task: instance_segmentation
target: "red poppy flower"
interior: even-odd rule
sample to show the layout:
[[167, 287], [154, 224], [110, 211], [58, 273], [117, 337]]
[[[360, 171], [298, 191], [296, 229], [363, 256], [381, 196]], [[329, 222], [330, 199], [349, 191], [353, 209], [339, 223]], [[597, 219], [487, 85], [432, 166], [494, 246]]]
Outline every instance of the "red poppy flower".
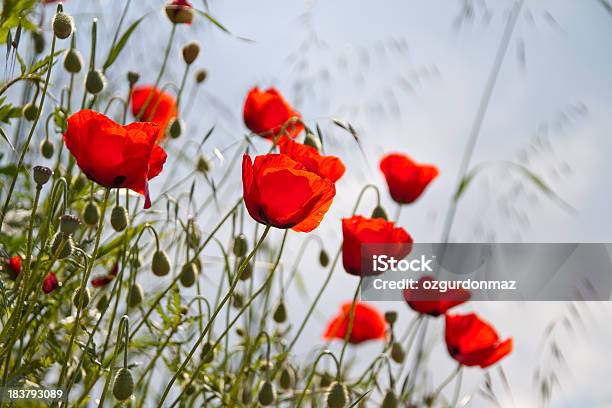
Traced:
[[[268, 139], [273, 140], [281, 130], [284, 124], [290, 119], [294, 117], [300, 117], [299, 113], [295, 111], [275, 88], [269, 88], [265, 92], [261, 92], [257, 86], [249, 91], [245, 102], [243, 114], [245, 124], [252, 132]], [[297, 137], [303, 129], [303, 126], [299, 123], [288, 125], [286, 134], [291, 138]]]
[[436, 317], [446, 313], [451, 308], [468, 301], [470, 297], [470, 291], [463, 289], [453, 289], [442, 292], [438, 290], [423, 288], [424, 282], [431, 282], [435, 280], [432, 276], [424, 276], [419, 279], [419, 288], [414, 290], [409, 289], [405, 289], [403, 293], [405, 300], [412, 309], [420, 313]]
[[394, 201], [400, 204], [408, 204], [414, 202], [423, 192], [430, 182], [434, 180], [439, 174], [437, 167], [430, 165], [420, 165], [411, 160], [408, 156], [397, 153], [392, 153], [383, 157], [380, 162], [380, 168], [384, 175], [391, 195]]
[[69, 117], [67, 129], [64, 135], [65, 144], [76, 159], [78, 165], [87, 177], [101, 185], [110, 188], [128, 188], [145, 196], [145, 208], [149, 208], [151, 204], [148, 187], [148, 181], [160, 173], [166, 158], [166, 152], [156, 144], [158, 125], [153, 123], [136, 122], [125, 126], [120, 125], [104, 115], [90, 110], [82, 110]]
[[[353, 344], [358, 344], [369, 340], [384, 339], [386, 331], [386, 323], [383, 315], [373, 307], [365, 303], [357, 302], [354, 308], [353, 323], [351, 333], [348, 341]], [[323, 336], [327, 340], [339, 339], [344, 340], [347, 333], [350, 320], [350, 315], [352, 302], [343, 303], [340, 313], [329, 322]]]
[[163, 138], [167, 127], [170, 121], [177, 116], [177, 112], [176, 101], [174, 97], [168, 93], [151, 86], [138, 86], [133, 89], [131, 95], [131, 106], [134, 117], [138, 120], [157, 123], [160, 126], [158, 140]]
[[291, 228], [296, 231], [303, 232], [309, 232], [316, 228], [331, 205], [335, 192], [334, 184], [329, 180], [307, 170], [305, 166], [282, 154], [269, 154], [255, 157], [254, 164], [246, 153], [243, 157], [242, 172], [244, 201], [249, 213], [256, 221], [282, 229]]
[[193, 14], [192, 5], [186, 0], [170, 0], [165, 7], [166, 14], [171, 21], [175, 24], [191, 24], [193, 19]]
[[446, 315], [446, 320], [445, 339], [450, 356], [464, 366], [478, 366], [485, 368], [495, 363], [510, 353], [513, 346], [512, 338], [508, 338], [502, 342], [493, 327], [479, 318], [475, 313], [464, 315]]
[[109, 272], [108, 274], [95, 277], [91, 280], [91, 283], [93, 287], [102, 287], [108, 285], [116, 276], [118, 272], [118, 263], [116, 262], [113, 266], [113, 267]]
[[[381, 274], [370, 269], [362, 269], [362, 260], [367, 260], [366, 265], [370, 265], [370, 261], [373, 255], [384, 255], [391, 256], [399, 260], [404, 258], [411, 252], [413, 240], [410, 235], [401, 227], [396, 227], [394, 223], [381, 218], [367, 218], [358, 215], [350, 218], [342, 219], [343, 245], [342, 243], [343, 264], [346, 271], [350, 274], [358, 276], [362, 276]], [[362, 247], [362, 244], [381, 244], [374, 248]]]
[[316, 148], [309, 146], [287, 139], [283, 139], [279, 144], [281, 154], [285, 154], [294, 160], [304, 165], [306, 169], [317, 174], [321, 177], [326, 178], [335, 183], [345, 173], [345, 167], [341, 160], [334, 156], [322, 156]]
[[50, 293], [59, 287], [59, 284], [55, 274], [53, 272], [49, 272], [43, 280], [42, 289], [45, 294], [49, 294]]
[[15, 278], [19, 276], [21, 272], [22, 260], [20, 256], [16, 255], [8, 259], [7, 266], [8, 269], [11, 273], [13, 278]]

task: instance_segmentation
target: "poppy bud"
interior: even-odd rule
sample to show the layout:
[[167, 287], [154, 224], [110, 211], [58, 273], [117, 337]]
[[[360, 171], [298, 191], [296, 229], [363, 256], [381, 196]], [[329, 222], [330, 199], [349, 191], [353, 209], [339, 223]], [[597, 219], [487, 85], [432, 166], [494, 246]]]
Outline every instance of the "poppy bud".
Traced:
[[392, 345], [391, 350], [391, 356], [394, 361], [398, 363], [402, 363], [404, 361], [405, 357], [405, 352], [400, 344], [396, 342], [395, 341]]
[[305, 137], [303, 144], [314, 148], [318, 151], [320, 151], [322, 147], [320, 140], [313, 134], [308, 132]]
[[122, 401], [129, 399], [132, 395], [134, 390], [134, 383], [132, 375], [128, 368], [121, 368], [117, 373], [114, 381], [113, 390], [113, 394], [117, 400]]
[[243, 281], [245, 281], [251, 278], [253, 271], [253, 267], [251, 263], [249, 261], [245, 266], [245, 267], [240, 276], [240, 280]]
[[295, 378], [293, 370], [289, 367], [284, 367], [282, 371], [281, 372], [279, 379], [279, 384], [282, 389], [288, 390], [292, 388], [293, 388], [295, 382]]
[[67, 214], [60, 217], [60, 231], [66, 234], [72, 234], [77, 230], [81, 223], [79, 218], [73, 215]]
[[61, 11], [54, 14], [52, 22], [53, 31], [56, 37], [60, 39], [66, 39], [71, 35], [74, 28], [73, 17]]
[[381, 408], [397, 408], [398, 406], [398, 400], [395, 394], [392, 390], [389, 390], [386, 394], [384, 398], [382, 403]]
[[201, 240], [201, 233], [194, 224], [194, 228], [191, 229], [191, 233], [188, 236], [187, 244], [188, 244], [190, 248], [195, 249], [199, 247]]
[[70, 73], [75, 74], [80, 72], [83, 66], [83, 60], [81, 55], [79, 51], [74, 48], [70, 48], [66, 53], [63, 62], [65, 70]]
[[29, 121], [34, 121], [36, 118], [38, 114], [38, 108], [35, 104], [31, 103], [27, 103], [29, 104], [24, 105], [22, 109], [22, 113], [25, 119]]
[[233, 306], [238, 309], [240, 309], [242, 308], [244, 304], [244, 300], [242, 294], [237, 292], [233, 294]]
[[170, 4], [165, 5], [165, 11], [168, 18], [172, 23], [177, 24], [191, 24], [193, 20], [194, 13], [191, 7], [187, 6], [176, 5]]
[[166, 130], [166, 134], [172, 139], [176, 139], [181, 136], [183, 129], [183, 125], [181, 120], [177, 118], [173, 118], [169, 123]]
[[233, 245], [233, 252], [235, 256], [240, 257], [244, 257], [246, 254], [248, 249], [248, 245], [246, 237], [244, 234], [239, 234], [239, 235], [235, 237]]
[[321, 266], [323, 267], [327, 267], [329, 263], [329, 256], [327, 252], [323, 249], [320, 252], [319, 257], [319, 261]]
[[384, 315], [385, 319], [388, 324], [393, 325], [397, 320], [397, 312], [395, 311], [386, 311]]
[[128, 81], [130, 85], [131, 86], [135, 85], [138, 81], [140, 77], [140, 74], [136, 72], [132, 71], [128, 71], [127, 76]]
[[85, 87], [88, 92], [95, 95], [99, 93], [105, 88], [106, 80], [103, 74], [100, 70], [90, 70], [87, 74], [85, 83]]
[[346, 387], [342, 384], [338, 382], [334, 382], [330, 387], [326, 399], [328, 408], [343, 408], [346, 406], [348, 399]]
[[180, 280], [181, 284], [185, 287], [191, 287], [195, 283], [197, 275], [197, 270], [195, 266], [192, 262], [184, 264], [181, 270], [180, 276]]
[[128, 216], [127, 211], [124, 207], [120, 206], [115, 206], [111, 213], [111, 224], [115, 231], [120, 232], [124, 230], [127, 226], [128, 222]]
[[287, 317], [287, 312], [286, 307], [283, 301], [281, 300], [277, 306], [274, 312], [273, 317], [274, 321], [278, 323], [282, 323], [286, 321]]
[[142, 301], [144, 297], [144, 295], [142, 287], [138, 283], [134, 283], [131, 287], [128, 296], [128, 305], [131, 307], [137, 307]]
[[200, 44], [196, 41], [191, 41], [183, 46], [182, 51], [182, 55], [184, 60], [187, 65], [191, 65], [197, 58], [199, 54], [200, 50]]
[[[74, 248], [74, 244], [71, 236], [58, 231], [52, 240], [51, 245], [51, 255], [57, 254], [57, 259], [63, 259], [69, 257], [72, 253]], [[61, 251], [58, 255], [57, 253], [59, 250], [61, 246], [62, 247]]]
[[333, 377], [328, 372], [324, 372], [321, 376], [319, 384], [321, 388], [325, 388], [330, 386], [332, 382]]
[[85, 207], [83, 214], [83, 218], [84, 222], [88, 225], [95, 225], [98, 223], [100, 216], [100, 212], [98, 206], [93, 202], [89, 202]]
[[201, 84], [199, 83], [203, 83], [206, 80], [208, 75], [208, 71], [205, 69], [201, 69], [197, 71], [196, 70], [195, 77], [196, 83]]
[[79, 174], [73, 183], [73, 187], [76, 192], [80, 191], [86, 186], [87, 182], [87, 181], [86, 177], [81, 174]]
[[154, 252], [151, 267], [152, 265], [152, 272], [157, 276], [164, 276], [168, 274], [170, 270], [170, 262], [167, 254], [162, 250]]
[[101, 312], [105, 311], [108, 306], [110, 302], [110, 297], [108, 293], [104, 292], [100, 297], [96, 305], [96, 309], [100, 312]]
[[252, 401], [252, 395], [251, 390], [249, 387], [245, 387], [242, 391], [242, 403], [249, 406]]
[[385, 220], [388, 220], [388, 218], [387, 214], [385, 210], [382, 206], [378, 205], [377, 205], [373, 211], [371, 217], [372, 218], [381, 218]]
[[75, 307], [79, 308], [83, 308], [87, 307], [90, 301], [90, 293], [88, 288], [84, 288], [83, 295], [81, 295], [80, 287], [75, 292], [73, 298], [73, 303]]
[[49, 140], [45, 138], [41, 143], [40, 146], [41, 152], [43, 157], [47, 159], [49, 159], [53, 156], [54, 152], [54, 147], [53, 143]]
[[38, 186], [41, 186], [47, 183], [50, 178], [53, 174], [53, 171], [49, 168], [45, 166], [35, 166], [33, 169], [33, 177], [35, 181]]
[[267, 406], [273, 404], [276, 398], [276, 394], [274, 386], [270, 381], [265, 381], [262, 385], [259, 391], [258, 396], [258, 400], [261, 405]]
[[41, 29], [37, 29], [36, 30], [32, 32], [32, 37], [34, 45], [34, 49], [36, 54], [40, 54], [44, 51], [45, 45], [45, 41], [44, 36]]
[[210, 364], [214, 359], [215, 358], [215, 354], [214, 343], [213, 343], [209, 341], [203, 344], [201, 355], [202, 361], [206, 364]]
[[208, 173], [212, 166], [211, 162], [204, 156], [200, 155], [198, 159], [197, 166], [198, 167], [196, 167], [198, 171], [204, 174]]

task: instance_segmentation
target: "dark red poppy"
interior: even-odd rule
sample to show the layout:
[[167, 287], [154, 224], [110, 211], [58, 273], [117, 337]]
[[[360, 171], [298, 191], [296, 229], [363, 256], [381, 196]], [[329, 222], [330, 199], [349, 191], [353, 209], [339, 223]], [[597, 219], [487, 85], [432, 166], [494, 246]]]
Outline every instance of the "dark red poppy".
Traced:
[[316, 148], [299, 143], [289, 139], [283, 139], [279, 144], [281, 154], [285, 154], [294, 160], [304, 165], [306, 169], [317, 174], [321, 177], [326, 178], [335, 183], [345, 173], [345, 167], [341, 160], [334, 156], [322, 156]]
[[490, 324], [480, 319], [475, 313], [464, 315], [446, 315], [445, 339], [450, 356], [464, 366], [478, 366], [485, 368], [495, 363], [507, 355], [512, 351], [513, 343], [512, 338], [501, 341], [494, 328]]
[[[354, 307], [353, 324], [349, 339], [349, 343], [358, 344], [368, 340], [385, 339], [386, 325], [384, 317], [377, 309], [363, 302], [357, 302]], [[350, 301], [342, 305], [340, 313], [330, 321], [324, 333], [323, 338], [327, 340], [339, 339], [344, 340], [347, 333], [350, 320], [350, 315], [352, 304]]]
[[400, 204], [408, 204], [414, 202], [423, 192], [430, 182], [434, 180], [439, 174], [437, 167], [430, 165], [420, 165], [411, 160], [408, 156], [397, 153], [392, 153], [383, 157], [380, 162], [380, 168], [384, 175], [391, 195], [394, 201]]
[[[301, 116], [283, 97], [275, 88], [269, 88], [265, 92], [261, 92], [257, 86], [249, 91], [245, 102], [243, 114], [245, 125], [254, 133], [271, 140], [275, 138], [282, 129], [283, 126], [292, 118]], [[292, 138], [298, 137], [304, 127], [299, 123], [287, 125], [286, 135]]]
[[174, 97], [168, 93], [151, 86], [137, 86], [132, 90], [131, 97], [131, 107], [133, 115], [137, 120], [141, 120], [145, 122], [153, 122], [159, 124], [159, 133], [158, 140], [165, 136], [166, 129], [170, 121], [177, 116], [177, 110], [176, 101]]
[[98, 287], [102, 287], [108, 285], [116, 276], [118, 272], [118, 263], [116, 262], [113, 266], [112, 268], [107, 274], [94, 277], [91, 281], [92, 286], [97, 288]]
[[331, 205], [336, 192], [333, 182], [307, 170], [303, 165], [282, 154], [271, 154], [256, 156], [253, 164], [249, 155], [244, 154], [242, 166], [243, 192], [245, 204], [249, 213], [257, 222], [283, 229], [290, 228], [296, 231], [303, 232], [309, 232], [316, 228]]
[[22, 260], [20, 256], [16, 255], [8, 259], [7, 266], [9, 272], [10, 272], [13, 279], [19, 276], [21, 272], [22, 262]]
[[49, 272], [45, 277], [43, 281], [42, 288], [42, 289], [45, 294], [49, 294], [50, 293], [59, 287], [59, 283], [57, 279], [55, 274], [53, 272]]
[[148, 186], [148, 181], [160, 173], [166, 159], [166, 152], [155, 143], [159, 129], [157, 124], [152, 123], [136, 122], [123, 127], [101, 113], [88, 110], [81, 110], [68, 118], [68, 125], [64, 137], [65, 144], [76, 159], [78, 165], [87, 177], [101, 185], [110, 188], [128, 188], [145, 196], [145, 208], [149, 208], [151, 204]]
[[[404, 258], [411, 252], [413, 240], [410, 235], [401, 227], [396, 227], [394, 223], [381, 218], [367, 218], [357, 215], [350, 218], [342, 219], [343, 245], [342, 243], [343, 264], [346, 271], [350, 274], [358, 276], [376, 275], [383, 272], [375, 272], [370, 268], [362, 269], [362, 260], [368, 261], [364, 264], [369, 265], [373, 255], [384, 255], [391, 256], [399, 260]], [[374, 247], [365, 247], [361, 244], [381, 244]]]
[[428, 276], [423, 276], [418, 280], [419, 288], [413, 290], [409, 289], [405, 289], [403, 293], [405, 300], [412, 309], [420, 313], [436, 317], [446, 313], [450, 309], [469, 300], [470, 296], [470, 291], [463, 289], [450, 289], [444, 292], [438, 290], [422, 288], [424, 283], [435, 281], [434, 277]]

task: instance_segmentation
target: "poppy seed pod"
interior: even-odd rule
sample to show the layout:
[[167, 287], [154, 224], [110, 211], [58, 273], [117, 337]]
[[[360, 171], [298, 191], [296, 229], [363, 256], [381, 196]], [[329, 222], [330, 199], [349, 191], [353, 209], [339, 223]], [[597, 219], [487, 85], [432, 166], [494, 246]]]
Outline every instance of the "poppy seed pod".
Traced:
[[382, 206], [378, 205], [377, 205], [373, 211], [371, 217], [372, 218], [381, 218], [385, 220], [388, 220], [388, 216], [385, 210]]
[[90, 301], [90, 293], [88, 288], [85, 288], [82, 295], [81, 296], [81, 291], [79, 287], [75, 292], [73, 298], [73, 303], [75, 307], [80, 308], [84, 308], [88, 306]]
[[233, 245], [233, 252], [235, 256], [240, 257], [244, 257], [246, 254], [248, 249], [248, 245], [246, 236], [243, 234], [239, 234], [239, 235], [235, 237]]
[[295, 378], [293, 370], [289, 367], [284, 367], [282, 371], [281, 372], [279, 379], [279, 384], [281, 388], [287, 390], [293, 388], [295, 382]]
[[128, 81], [131, 86], [135, 85], [138, 81], [140, 77], [140, 74], [134, 71], [128, 71], [127, 76]]
[[212, 166], [211, 162], [205, 156], [201, 155], [200, 155], [198, 159], [197, 165], [196, 167], [198, 171], [204, 174], [208, 173], [210, 170]]
[[131, 287], [128, 296], [128, 303], [130, 307], [135, 307], [139, 305], [142, 301], [144, 297], [144, 295], [142, 287], [138, 283], [134, 283]]
[[195, 80], [198, 84], [202, 83], [206, 80], [208, 75], [208, 71], [205, 69], [201, 69], [195, 72]]
[[205, 342], [202, 348], [201, 356], [202, 360], [205, 364], [209, 364], [214, 360], [215, 356], [215, 354], [214, 343], [208, 341], [206, 342]]
[[101, 312], [105, 311], [108, 306], [110, 301], [110, 297], [108, 293], [104, 292], [100, 296], [96, 305], [96, 309], [100, 312]]
[[83, 219], [86, 224], [92, 226], [97, 224], [99, 220], [100, 216], [100, 212], [98, 206], [93, 202], [89, 202], [85, 207], [83, 214]]
[[111, 213], [111, 225], [115, 231], [120, 232], [124, 230], [127, 226], [128, 222], [128, 216], [127, 211], [124, 207], [120, 206], [115, 206]]
[[[52, 240], [51, 245], [51, 254], [53, 255], [57, 254], [57, 259], [63, 259], [69, 257], [72, 253], [74, 248], [74, 244], [71, 236], [58, 231]], [[60, 248], [62, 248], [59, 253]]]
[[191, 7], [187, 6], [178, 5], [170, 4], [165, 5], [165, 12], [169, 20], [174, 24], [191, 24], [193, 20], [194, 13]]
[[187, 262], [189, 263], [184, 264], [182, 268], [181, 267], [180, 280], [181, 284], [185, 287], [191, 287], [195, 283], [197, 275], [197, 270], [195, 266], [192, 262]]
[[83, 66], [83, 60], [81, 55], [79, 51], [74, 48], [70, 48], [66, 53], [63, 62], [65, 70], [70, 73], [75, 74], [80, 72]]
[[50, 178], [53, 174], [53, 171], [49, 168], [45, 166], [35, 166], [33, 169], [33, 177], [35, 181], [38, 186], [41, 186], [47, 183]]
[[398, 401], [397, 397], [393, 391], [389, 390], [386, 394], [383, 400], [381, 407], [384, 408], [397, 408], [398, 406]]
[[106, 80], [104, 74], [99, 70], [93, 70], [88, 71], [85, 82], [85, 87], [88, 92], [95, 95], [101, 92], [105, 88]]
[[54, 146], [52, 142], [48, 139], [45, 138], [41, 143], [40, 147], [42, 156], [47, 159], [49, 159], [53, 156], [54, 152]]
[[71, 234], [75, 232], [79, 227], [81, 223], [79, 218], [76, 216], [68, 214], [60, 216], [60, 231], [66, 234]]
[[342, 384], [338, 382], [334, 382], [330, 387], [326, 397], [327, 407], [330, 408], [343, 408], [346, 406], [348, 399], [346, 387]]
[[276, 394], [274, 386], [270, 381], [265, 381], [262, 385], [259, 391], [258, 396], [258, 400], [261, 405], [266, 406], [273, 404], [276, 398]]
[[384, 315], [385, 319], [388, 324], [393, 325], [397, 320], [397, 318], [398, 316], [396, 311], [386, 311]]
[[31, 103], [27, 103], [29, 104], [24, 105], [22, 109], [22, 113], [25, 119], [29, 121], [34, 121], [36, 118], [38, 114], [38, 108], [35, 104]]
[[242, 272], [240, 276], [240, 280], [243, 281], [250, 279], [253, 273], [253, 267], [251, 262], [248, 262]]
[[314, 134], [307, 132], [303, 144], [314, 148], [318, 151], [321, 151], [322, 146], [320, 141]]
[[180, 137], [183, 131], [183, 125], [181, 120], [177, 118], [172, 118], [174, 119], [171, 119], [166, 130], [166, 135], [173, 139], [176, 139]]
[[395, 341], [392, 345], [391, 350], [391, 358], [397, 363], [402, 363], [405, 359], [405, 352], [400, 344], [396, 342]]
[[53, 31], [56, 37], [60, 39], [66, 39], [72, 34], [74, 27], [73, 17], [64, 12], [60, 11], [60, 12], [55, 13], [52, 22]]
[[277, 306], [273, 314], [273, 318], [275, 322], [280, 323], [284, 323], [287, 319], [287, 312], [286, 307], [283, 301], [281, 300]]
[[162, 250], [155, 252], [153, 256], [151, 267], [152, 267], [152, 272], [157, 276], [164, 276], [168, 274], [170, 270], [170, 261], [167, 254]]
[[196, 41], [191, 41], [183, 46], [182, 51], [182, 55], [184, 60], [187, 65], [191, 65], [197, 58], [199, 54], [200, 50], [200, 44]]
[[45, 41], [44, 36], [42, 30], [38, 29], [36, 29], [36, 30], [32, 32], [32, 37], [34, 45], [34, 50], [36, 54], [40, 54], [44, 51], [45, 45]]
[[319, 257], [319, 261], [321, 266], [323, 267], [327, 267], [329, 263], [329, 256], [327, 252], [323, 249], [320, 252]]
[[134, 383], [132, 375], [128, 368], [121, 368], [117, 373], [114, 381], [113, 390], [113, 394], [117, 400], [122, 401], [129, 399], [132, 395], [134, 390]]

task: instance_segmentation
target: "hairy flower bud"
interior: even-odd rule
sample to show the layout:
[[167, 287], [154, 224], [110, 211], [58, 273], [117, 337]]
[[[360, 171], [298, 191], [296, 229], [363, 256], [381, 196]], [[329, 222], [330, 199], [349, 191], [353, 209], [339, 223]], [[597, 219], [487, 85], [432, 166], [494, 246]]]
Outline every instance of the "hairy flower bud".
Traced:
[[88, 306], [90, 301], [90, 292], [88, 288], [85, 288], [82, 295], [81, 296], [81, 291], [78, 287], [74, 294], [73, 299], [73, 303], [75, 307], [80, 308], [84, 308]]
[[195, 266], [192, 262], [188, 262], [182, 266], [180, 276], [180, 280], [181, 284], [185, 287], [189, 287], [193, 286], [196, 280], [198, 271]]
[[99, 220], [100, 216], [100, 212], [98, 207], [95, 203], [90, 201], [84, 208], [83, 217], [84, 222], [88, 225], [92, 226], [97, 224]]
[[245, 281], [251, 278], [253, 273], [253, 267], [251, 262], [248, 262], [242, 272], [240, 276], [240, 280]]
[[129, 399], [133, 395], [134, 387], [134, 381], [131, 373], [128, 368], [121, 368], [117, 373], [114, 381], [113, 390], [113, 394], [117, 400], [122, 401]]
[[138, 81], [140, 77], [140, 74], [134, 71], [128, 71], [127, 76], [128, 82], [130, 85], [131, 86], [135, 85]]
[[270, 381], [264, 381], [259, 391], [258, 396], [258, 400], [261, 405], [266, 406], [273, 404], [276, 398], [276, 394], [274, 386]]
[[371, 217], [372, 218], [381, 218], [385, 220], [388, 220], [388, 218], [387, 214], [385, 210], [382, 206], [378, 205], [377, 205], [373, 211]]
[[285, 366], [287, 367], [284, 367], [280, 374], [279, 380], [279, 384], [282, 389], [288, 390], [292, 388], [294, 388], [293, 387], [295, 383], [295, 378], [294, 371], [290, 368], [292, 367]]
[[83, 60], [81, 55], [79, 51], [75, 48], [71, 48], [66, 51], [63, 62], [65, 68], [67, 72], [74, 74], [79, 73], [83, 66]]
[[384, 315], [385, 319], [388, 324], [393, 325], [397, 320], [397, 318], [398, 316], [396, 311], [386, 311]]
[[166, 132], [167, 136], [168, 136], [173, 139], [176, 139], [180, 137], [183, 131], [183, 126], [182, 121], [178, 118], [173, 118], [169, 123], [167, 127]]
[[120, 206], [116, 206], [112, 209], [111, 216], [111, 224], [114, 230], [118, 232], [123, 231], [127, 227], [128, 223], [128, 216], [127, 211], [124, 207]]
[[35, 181], [38, 186], [41, 186], [47, 183], [50, 178], [53, 174], [53, 171], [49, 168], [45, 166], [35, 166], [33, 169], [33, 177]]
[[236, 309], [240, 309], [243, 307], [244, 303], [244, 299], [242, 294], [238, 292], [235, 292], [233, 295], [233, 300], [232, 304]]
[[189, 6], [176, 5], [172, 4], [167, 4], [165, 7], [165, 12], [169, 20], [174, 24], [191, 24], [193, 20], [194, 14], [193, 9]]
[[391, 351], [391, 358], [397, 363], [402, 363], [405, 359], [405, 352], [400, 343], [395, 342], [392, 344]]
[[128, 305], [131, 307], [137, 307], [142, 301], [144, 297], [143, 289], [142, 288], [140, 284], [136, 283], [134, 283], [131, 287], [129, 291], [128, 298]]
[[330, 261], [328, 253], [323, 249], [321, 249], [319, 256], [319, 262], [322, 267], [327, 267]]
[[100, 296], [96, 305], [96, 309], [100, 312], [101, 312], [105, 311], [108, 306], [110, 302], [110, 298], [109, 293], [105, 292], [100, 295]]
[[56, 233], [51, 242], [51, 254], [53, 255], [57, 254], [57, 259], [63, 259], [69, 257], [73, 253], [74, 247], [74, 243], [71, 236], [61, 232]]
[[346, 387], [342, 384], [338, 382], [334, 382], [330, 387], [327, 394], [326, 400], [328, 408], [343, 408], [346, 406], [348, 399]]
[[191, 65], [197, 58], [199, 54], [200, 50], [200, 44], [196, 41], [191, 41], [183, 46], [182, 51], [182, 55], [184, 60], [187, 65]]
[[66, 39], [72, 34], [74, 27], [73, 17], [62, 11], [55, 13], [52, 22], [53, 31], [56, 37], [60, 39]]
[[275, 322], [280, 323], [284, 323], [287, 319], [287, 312], [286, 307], [283, 301], [281, 300], [277, 306], [273, 314], [273, 318]]
[[100, 93], [104, 89], [106, 82], [104, 74], [100, 70], [94, 69], [89, 71], [88, 71], [85, 82], [85, 87], [88, 92], [94, 95]]
[[248, 245], [246, 236], [243, 234], [239, 234], [239, 235], [235, 237], [233, 245], [233, 252], [235, 256], [240, 257], [244, 257], [246, 254], [248, 249]]
[[152, 265], [152, 272], [157, 276], [164, 276], [168, 274], [170, 270], [170, 261], [168, 255], [162, 250], [154, 252], [151, 267]]
[[54, 146], [52, 142], [48, 139], [44, 138], [40, 145], [41, 153], [44, 158], [49, 159], [53, 156], [54, 152]]
[[196, 167], [198, 171], [204, 174], [208, 173], [210, 170], [212, 166], [211, 162], [205, 156], [201, 155], [200, 155], [198, 159], [197, 165]]
[[201, 69], [195, 72], [195, 80], [198, 84], [202, 83], [207, 79], [208, 75], [208, 71], [205, 69]]
[[384, 408], [397, 408], [398, 406], [398, 401], [397, 397], [393, 391], [389, 390], [385, 395], [381, 407]]
[[309, 132], [307, 132], [303, 144], [314, 148], [318, 151], [320, 151], [322, 147], [320, 140], [313, 134]]
[[202, 360], [205, 364], [209, 364], [214, 360], [215, 356], [215, 354], [214, 343], [208, 341], [203, 344], [202, 349], [201, 356]]
[[38, 107], [33, 103], [28, 103], [24, 105], [22, 109], [22, 113], [25, 119], [29, 121], [35, 121], [38, 115]]

